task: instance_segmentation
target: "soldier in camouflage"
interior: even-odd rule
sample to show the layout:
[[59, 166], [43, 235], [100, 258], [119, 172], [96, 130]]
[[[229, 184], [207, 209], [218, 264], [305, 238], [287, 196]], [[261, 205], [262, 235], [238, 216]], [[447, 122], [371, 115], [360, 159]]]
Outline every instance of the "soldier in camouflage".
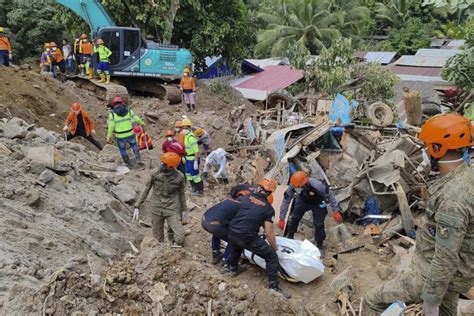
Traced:
[[175, 246], [183, 246], [185, 238], [182, 222], [182, 217], [187, 210], [185, 195], [185, 179], [182, 173], [175, 169], [181, 161], [181, 157], [175, 153], [170, 152], [161, 154], [160, 160], [162, 164], [159, 169], [154, 170], [144, 189], [135, 204], [135, 211], [134, 218], [138, 218], [139, 208], [148, 196], [149, 191], [153, 188], [153, 193], [151, 198], [149, 207], [152, 215], [152, 229], [154, 237], [160, 242], [164, 242], [164, 222], [166, 221], [170, 230], [168, 235], [171, 243]]
[[379, 315], [393, 302], [402, 301], [408, 304], [423, 302], [423, 311], [426, 316], [449, 315], [456, 315], [459, 293], [467, 292], [474, 284], [474, 171], [468, 164], [467, 158], [469, 148], [474, 145], [474, 130], [470, 121], [456, 114], [443, 114], [432, 118], [425, 123], [420, 133], [420, 138], [425, 144], [424, 159], [433, 169], [438, 170], [441, 176], [429, 189], [426, 212], [418, 226], [415, 251], [411, 264], [411, 271], [397, 278], [372, 289], [365, 295], [362, 315]]

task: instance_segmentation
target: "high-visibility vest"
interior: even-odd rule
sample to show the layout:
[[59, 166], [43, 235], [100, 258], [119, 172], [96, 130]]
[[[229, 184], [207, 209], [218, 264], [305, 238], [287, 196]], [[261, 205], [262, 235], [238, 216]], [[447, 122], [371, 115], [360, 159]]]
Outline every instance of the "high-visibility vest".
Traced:
[[189, 160], [194, 160], [194, 155], [199, 152], [199, 147], [197, 141], [197, 139], [193, 132], [190, 131], [190, 132], [186, 134], [184, 141], [186, 155], [186, 159]]
[[131, 110], [124, 116], [120, 116], [112, 112], [109, 115], [109, 125], [111, 121], [112, 122], [114, 123], [114, 128], [113, 133], [115, 133], [115, 137], [120, 138], [126, 138], [134, 135], [133, 132], [133, 122], [135, 114], [134, 114], [132, 110]]
[[98, 47], [94, 47], [94, 52], [97, 53], [98, 53], [100, 62], [109, 62], [109, 58], [112, 54], [112, 52], [104, 45], [99, 45]]

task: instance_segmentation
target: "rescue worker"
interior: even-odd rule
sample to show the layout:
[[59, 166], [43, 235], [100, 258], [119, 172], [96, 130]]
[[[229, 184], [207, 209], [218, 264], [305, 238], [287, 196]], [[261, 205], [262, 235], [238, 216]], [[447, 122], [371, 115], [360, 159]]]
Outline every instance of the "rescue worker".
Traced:
[[96, 133], [94, 128], [95, 124], [89, 113], [82, 108], [80, 104], [76, 103], [73, 103], [70, 111], [65, 121], [65, 125], [63, 129], [64, 132], [69, 132], [67, 135], [67, 141], [69, 141], [75, 137], [80, 136], [86, 139], [100, 150], [102, 150], [102, 145], [91, 135]]
[[0, 27], [0, 64], [2, 64], [7, 67], [8, 67], [10, 62], [12, 59], [12, 50], [10, 42], [5, 33], [4, 27]]
[[182, 92], [182, 96], [185, 104], [186, 104], [188, 111], [194, 111], [194, 113], [197, 113], [195, 109], [195, 106], [194, 95], [196, 88], [196, 83], [194, 79], [190, 75], [190, 74], [189, 70], [186, 70], [183, 74], [183, 76], [180, 82], [180, 89]]
[[50, 43], [45, 43], [44, 46], [44, 50], [41, 55], [40, 61], [40, 65], [41, 71], [49, 73], [50, 71], [51, 73], [51, 52]]
[[411, 271], [371, 289], [364, 297], [363, 304], [364, 316], [380, 315], [392, 302], [402, 301], [408, 304], [423, 302], [423, 314], [428, 316], [447, 315], [457, 315], [458, 294], [468, 292], [474, 283], [474, 171], [468, 164], [468, 149], [474, 145], [474, 128], [469, 120], [457, 114], [448, 113], [435, 116], [424, 123], [419, 136], [426, 148], [423, 152], [425, 162], [431, 166], [432, 170], [439, 171], [440, 177], [431, 186], [428, 191], [429, 195], [426, 205], [426, 210], [416, 233], [416, 246], [411, 263]]
[[[280, 294], [285, 298], [289, 298], [289, 295], [279, 287], [278, 275], [279, 265], [278, 257], [276, 253], [277, 249], [276, 238], [273, 229], [273, 219], [275, 212], [271, 204], [267, 199], [275, 191], [277, 184], [275, 180], [271, 179], [262, 179], [257, 185], [255, 192], [239, 197], [241, 205], [234, 217], [229, 224], [229, 240], [233, 248], [229, 258], [229, 270], [231, 277], [234, 277], [244, 270], [238, 264], [243, 250], [246, 249], [265, 260], [270, 289]], [[266, 241], [259, 236], [260, 227], [263, 226], [266, 238]]]
[[135, 156], [135, 162], [138, 164], [143, 164], [141, 160], [136, 138], [133, 132], [133, 128], [134, 124], [138, 124], [144, 126], [143, 120], [138, 116], [125, 104], [120, 96], [116, 96], [112, 101], [113, 110], [109, 113], [108, 124], [107, 142], [112, 144], [112, 136], [114, 136], [122, 158], [127, 166], [132, 166], [127, 152], [126, 145], [129, 144]]
[[175, 134], [175, 138], [178, 142], [184, 146], [184, 142], [185, 134], [182, 129], [182, 120], [179, 120], [175, 122], [174, 130]]
[[342, 217], [339, 211], [339, 207], [334, 194], [326, 184], [314, 178], [309, 178], [305, 172], [301, 171], [297, 171], [290, 177], [290, 185], [284, 194], [284, 198], [281, 206], [280, 217], [278, 224], [279, 228], [284, 232], [286, 214], [293, 198], [295, 198], [294, 207], [286, 231], [285, 236], [292, 239], [298, 228], [299, 223], [307, 211], [312, 211], [315, 233], [315, 241], [317, 246], [321, 253], [321, 256], [324, 256], [324, 251], [323, 242], [326, 238], [325, 228], [324, 224], [325, 218], [328, 213], [326, 203], [329, 202], [333, 213], [333, 219], [338, 223], [342, 223]]
[[90, 79], [93, 79], [92, 57], [93, 51], [93, 44], [88, 41], [88, 37], [86, 34], [82, 34], [81, 37], [81, 42], [80, 49], [79, 53], [81, 54], [82, 68], [84, 72], [84, 76], [88, 75]]
[[201, 177], [199, 168], [200, 160], [199, 148], [197, 143], [197, 139], [192, 130], [192, 123], [188, 118], [184, 118], [181, 124], [182, 128], [185, 135], [184, 141], [185, 149], [185, 171], [187, 179], [191, 185], [192, 189], [192, 193], [196, 195], [203, 195], [203, 182]]
[[76, 38], [74, 42], [74, 46], [73, 46], [75, 62], [76, 70], [76, 74], [81, 74], [82, 68], [82, 54], [79, 52], [83, 49], [81, 49], [82, 41], [80, 38]]
[[109, 48], [106, 47], [103, 40], [99, 38], [100, 39], [97, 39], [96, 43], [99, 47], [94, 47], [94, 52], [98, 54], [99, 58], [99, 62], [97, 68], [97, 74], [98, 72], [100, 78], [99, 82], [104, 82], [105, 84], [109, 84], [110, 82], [109, 61], [110, 63], [109, 58], [112, 54], [112, 53]]
[[[213, 206], [206, 211], [202, 218], [201, 224], [204, 230], [212, 234], [211, 243], [212, 256], [211, 263], [214, 265], [218, 263], [222, 258], [223, 261], [221, 273], [229, 272], [228, 260], [232, 251], [232, 246], [228, 238], [228, 227], [230, 222], [234, 217], [241, 205], [241, 201], [234, 199], [227, 199]], [[223, 254], [222, 252], [221, 252], [221, 239], [228, 243]]]
[[229, 183], [226, 171], [226, 165], [227, 161], [226, 154], [227, 154], [223, 148], [218, 148], [210, 153], [206, 158], [203, 170], [203, 178], [206, 179], [208, 175], [209, 169], [213, 169], [217, 172], [213, 175], [216, 180], [222, 179], [223, 184], [227, 184]]
[[169, 152], [167, 153], [162, 153], [160, 157], [161, 164], [159, 168], [154, 170], [144, 189], [141, 193], [135, 205], [134, 215], [133, 220], [138, 220], [140, 206], [144, 202], [148, 195], [149, 191], [153, 188], [153, 193], [150, 202], [149, 207], [152, 217], [152, 228], [153, 234], [157, 241], [161, 243], [164, 242], [164, 221], [173, 232], [170, 241], [173, 247], [183, 247], [185, 239], [183, 226], [181, 220], [187, 210], [185, 194], [185, 179], [181, 172], [175, 170], [181, 159], [176, 153]]
[[65, 82], [66, 78], [65, 76], [66, 68], [66, 63], [63, 57], [62, 53], [60, 49], [58, 49], [57, 45], [54, 41], [50, 43], [51, 51], [51, 63], [53, 75], [54, 78], [57, 78], [57, 72], [56, 67], [58, 67], [62, 75], [61, 76], [61, 81]]
[[179, 165], [178, 166], [178, 170], [185, 174], [185, 167], [183, 162], [185, 154], [185, 149], [184, 145], [178, 142], [174, 137], [175, 133], [171, 130], [169, 130], [165, 132], [165, 134], [166, 140], [163, 142], [162, 147], [162, 152], [166, 153], [167, 152], [174, 152], [179, 155], [182, 159]]
[[66, 70], [68, 73], [72, 73], [73, 71], [73, 56], [74, 56], [71, 45], [70, 45], [68, 40], [67, 39], [63, 39], [63, 43], [62, 50], [64, 58], [66, 62]]
[[201, 128], [197, 128], [194, 133], [198, 139], [198, 145], [202, 145], [204, 150], [207, 156], [211, 152], [210, 147], [210, 142], [211, 140], [209, 135], [208, 132]]

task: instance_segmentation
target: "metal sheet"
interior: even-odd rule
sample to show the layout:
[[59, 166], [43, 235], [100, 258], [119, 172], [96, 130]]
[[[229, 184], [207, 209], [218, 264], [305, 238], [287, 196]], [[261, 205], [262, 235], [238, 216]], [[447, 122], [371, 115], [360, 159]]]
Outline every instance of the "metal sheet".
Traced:
[[448, 58], [458, 54], [462, 52], [461, 50], [452, 50], [432, 49], [419, 49], [415, 55], [415, 56], [420, 57], [443, 57]]
[[[395, 62], [395, 65], [405, 66], [418, 67], [427, 67], [442, 68], [445, 64], [448, 58], [449, 57], [443, 57], [423, 56], [403, 56]], [[450, 50], [445, 50], [448, 51]]]
[[396, 52], [376, 52], [372, 51], [371, 53], [370, 51], [365, 54], [364, 58], [365, 58], [367, 62], [376, 62], [384, 65], [388, 64], [394, 59], [397, 54]]

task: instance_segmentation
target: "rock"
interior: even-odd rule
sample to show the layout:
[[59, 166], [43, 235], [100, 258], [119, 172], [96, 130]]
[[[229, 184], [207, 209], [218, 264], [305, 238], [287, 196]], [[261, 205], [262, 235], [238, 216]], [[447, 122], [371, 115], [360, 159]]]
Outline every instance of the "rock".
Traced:
[[48, 169], [45, 169], [40, 175], [37, 180], [41, 182], [46, 184], [50, 182], [54, 179], [55, 175], [55, 173]]
[[78, 152], [84, 152], [86, 148], [85, 147], [84, 145], [77, 143], [71, 142], [67, 142], [67, 146], [72, 150]]
[[137, 298], [143, 291], [140, 289], [135, 285], [131, 286], [127, 289], [127, 298], [132, 300]]
[[112, 195], [121, 201], [125, 203], [131, 202], [135, 200], [136, 196], [136, 192], [132, 186], [126, 183], [122, 183], [120, 184], [112, 187], [111, 190]]
[[380, 278], [382, 280], [388, 280], [393, 272], [393, 268], [389, 266], [379, 263], [378, 262], [376, 273], [377, 271], [377, 274]]
[[18, 118], [13, 118], [6, 124], [5, 125], [3, 129], [3, 137], [10, 139], [14, 139], [17, 138], [22, 139], [26, 137], [28, 133], [28, 130], [26, 122]]
[[225, 291], [226, 287], [226, 283], [223, 282], [218, 285], [218, 290], [221, 292]]
[[212, 123], [211, 124], [211, 125], [214, 129], [219, 130], [223, 127], [223, 120], [221, 119], [218, 118], [214, 119]]
[[57, 141], [57, 137], [54, 134], [56, 133], [46, 130], [47, 129], [40, 127], [42, 128], [36, 128], [30, 133], [40, 138], [46, 142], [52, 144], [53, 144]]
[[36, 89], [41, 89], [41, 87], [39, 85], [35, 84], [33, 84], [32, 87]]
[[40, 173], [46, 168], [54, 168], [54, 146], [42, 146], [40, 147], [34, 147], [27, 149], [26, 158], [32, 161], [30, 168], [34, 169], [36, 172], [43, 168], [39, 173]]
[[235, 305], [235, 311], [237, 314], [241, 314], [245, 312], [248, 308], [249, 304], [247, 301], [243, 301]]

